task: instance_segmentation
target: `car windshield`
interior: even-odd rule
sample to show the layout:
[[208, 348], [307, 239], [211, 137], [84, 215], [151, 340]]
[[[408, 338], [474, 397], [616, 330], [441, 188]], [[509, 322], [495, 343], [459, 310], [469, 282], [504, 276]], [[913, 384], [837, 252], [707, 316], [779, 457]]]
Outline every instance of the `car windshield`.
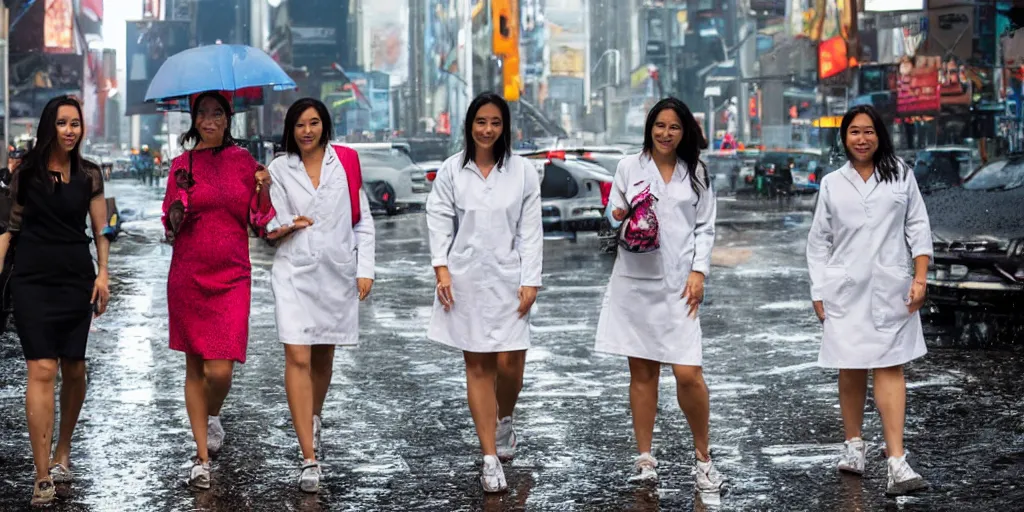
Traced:
[[927, 191], [955, 187], [961, 185], [961, 176], [966, 173], [970, 166], [970, 154], [962, 151], [943, 151], [939, 152], [923, 151], [917, 154], [913, 170], [915, 176], [921, 189]]
[[363, 165], [386, 167], [397, 169], [404, 169], [407, 167], [415, 165], [407, 153], [399, 149], [373, 149], [371, 150], [359, 151], [360, 160]]
[[963, 185], [965, 189], [974, 190], [1009, 190], [1024, 186], [1024, 157], [993, 162], [981, 168], [969, 179]]

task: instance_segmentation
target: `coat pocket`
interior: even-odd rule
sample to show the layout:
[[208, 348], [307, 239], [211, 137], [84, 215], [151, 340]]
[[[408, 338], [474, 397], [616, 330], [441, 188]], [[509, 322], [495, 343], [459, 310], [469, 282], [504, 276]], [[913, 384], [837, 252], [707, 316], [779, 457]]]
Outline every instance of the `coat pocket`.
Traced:
[[822, 300], [826, 318], [841, 318], [846, 316], [848, 309], [848, 304], [851, 299], [849, 291], [853, 288], [854, 283], [851, 278], [847, 275], [845, 268], [834, 266], [827, 266], [825, 270], [825, 275], [822, 292]]
[[613, 269], [613, 273], [620, 276], [638, 279], [662, 279], [664, 276], [664, 263], [661, 249], [646, 253], [636, 253], [630, 252], [620, 247], [617, 256]]
[[871, 302], [872, 316], [875, 328], [882, 331], [896, 331], [910, 318], [911, 314], [908, 309], [907, 303], [912, 282], [912, 277], [905, 267], [876, 266], [871, 279]]

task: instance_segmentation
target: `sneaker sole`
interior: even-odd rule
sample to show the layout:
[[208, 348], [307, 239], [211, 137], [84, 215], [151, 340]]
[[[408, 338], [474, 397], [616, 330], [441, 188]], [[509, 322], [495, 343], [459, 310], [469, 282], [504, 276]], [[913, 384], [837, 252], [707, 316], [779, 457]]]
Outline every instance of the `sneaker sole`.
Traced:
[[659, 480], [657, 476], [649, 477], [640, 477], [637, 476], [628, 478], [628, 482], [634, 484], [657, 484]]
[[319, 492], [320, 485], [319, 482], [313, 483], [310, 481], [300, 481], [300, 489], [304, 492], [312, 494], [315, 494]]
[[886, 494], [890, 496], [899, 496], [922, 490], [927, 489], [928, 485], [926, 481], [922, 478], [916, 478], [903, 482], [895, 484], [890, 488], [886, 488]]
[[859, 470], [855, 468], [846, 466], [838, 466], [838, 472], [848, 474], [859, 476], [863, 476], [863, 470]]
[[198, 481], [192, 481], [188, 482], [190, 487], [201, 490], [209, 490], [211, 486], [209, 481], [204, 482]]
[[498, 488], [494, 489], [489, 488], [483, 476], [481, 476], [480, 481], [483, 491], [488, 494], [495, 494], [504, 493], [508, 491], [507, 481], [503, 486]]

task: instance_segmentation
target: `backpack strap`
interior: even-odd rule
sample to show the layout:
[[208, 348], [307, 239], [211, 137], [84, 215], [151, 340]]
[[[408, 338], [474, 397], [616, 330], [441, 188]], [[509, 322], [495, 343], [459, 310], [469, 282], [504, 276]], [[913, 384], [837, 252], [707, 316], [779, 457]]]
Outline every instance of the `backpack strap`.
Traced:
[[344, 169], [348, 185], [350, 200], [352, 223], [353, 227], [361, 221], [361, 213], [359, 193], [362, 186], [361, 169], [358, 154], [355, 150], [344, 146], [332, 145]]

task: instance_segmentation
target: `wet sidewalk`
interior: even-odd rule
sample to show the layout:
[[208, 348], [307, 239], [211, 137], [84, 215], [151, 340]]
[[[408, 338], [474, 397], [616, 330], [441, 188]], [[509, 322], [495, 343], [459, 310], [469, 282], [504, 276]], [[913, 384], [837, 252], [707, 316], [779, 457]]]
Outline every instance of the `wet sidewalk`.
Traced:
[[[724, 232], [719, 247], [751, 253], [711, 272], [703, 320], [705, 373], [711, 392], [712, 451], [720, 470], [733, 481], [720, 507], [707, 507], [693, 497], [692, 445], [688, 428], [676, 404], [670, 372], [663, 373], [655, 449], [662, 481], [653, 489], [628, 484], [634, 444], [628, 406], [628, 373], [624, 359], [593, 353], [592, 346], [602, 294], [612, 263], [593, 239], [545, 244], [545, 281], [533, 317], [534, 348], [530, 352], [517, 420], [521, 445], [516, 459], [505, 468], [511, 491], [505, 496], [485, 498], [479, 486], [479, 452], [466, 401], [461, 354], [424, 339], [434, 290], [422, 214], [377, 220], [377, 279], [372, 297], [361, 309], [362, 346], [338, 352], [324, 419], [324, 491], [312, 497], [297, 490], [299, 456], [283, 388], [283, 350], [276, 340], [269, 277], [270, 251], [254, 249], [252, 331], [247, 364], [236, 368], [234, 386], [222, 415], [228, 439], [214, 463], [213, 490], [194, 493], [183, 482], [194, 449], [183, 402], [184, 357], [167, 349], [165, 283], [171, 250], [160, 242], [159, 193], [113, 183], [121, 209], [134, 209], [111, 256], [113, 299], [110, 312], [96, 323], [89, 350], [89, 390], [71, 456], [77, 479], [55, 510], [122, 511], [226, 511], [349, 510], [443, 511], [488, 510], [586, 511], [653, 510], [862, 511], [875, 510], [1015, 510], [1024, 499], [1024, 355], [997, 351], [936, 350], [908, 367], [907, 445], [912, 463], [933, 485], [929, 492], [897, 500], [884, 497], [885, 462], [873, 457], [864, 479], [840, 477], [834, 470], [842, 435], [835, 373], [815, 368], [820, 327], [810, 311], [803, 253], [806, 223]], [[32, 467], [24, 414], [24, 364], [17, 340], [8, 333], [0, 341], [0, 511], [25, 509], [31, 495]], [[881, 425], [870, 399], [864, 434], [875, 447], [881, 440]]]

